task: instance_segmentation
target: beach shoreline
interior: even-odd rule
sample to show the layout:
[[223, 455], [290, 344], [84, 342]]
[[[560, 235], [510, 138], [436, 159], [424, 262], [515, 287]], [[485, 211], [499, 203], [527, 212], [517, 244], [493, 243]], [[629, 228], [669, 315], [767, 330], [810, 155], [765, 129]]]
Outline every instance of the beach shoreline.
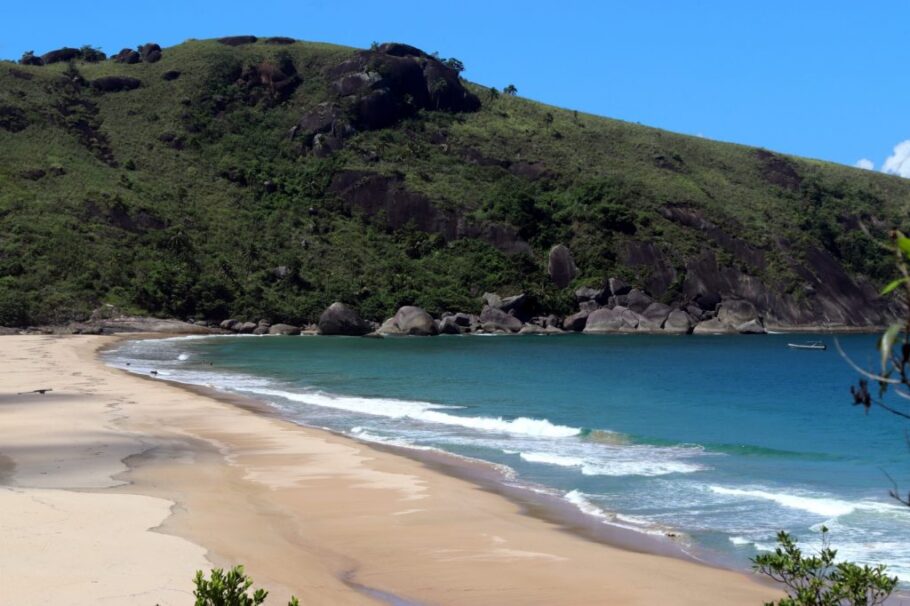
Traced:
[[[120, 436], [119, 449], [103, 450], [116, 440], [102, 439], [100, 474], [109, 479], [77, 482], [66, 468], [50, 474], [63, 498], [89, 493], [98, 498], [136, 497], [167, 505], [168, 514], [141, 534], [178, 540], [186, 555], [164, 558], [168, 566], [187, 569], [183, 579], [173, 578], [173, 594], [154, 598], [162, 604], [185, 603], [194, 567], [243, 563], [258, 583], [270, 589], [277, 604], [293, 592], [305, 603], [445, 603], [692, 604], [711, 603], [758, 604], [778, 596], [777, 591], [747, 575], [670, 557], [617, 548], [567, 530], [566, 520], [549, 520], [483, 485], [483, 478], [464, 478], [446, 468], [448, 460], [428, 461], [324, 431], [305, 427], [191, 389], [133, 375], [104, 365], [95, 352], [128, 337], [7, 337], [0, 340], [0, 349], [13, 362], [4, 375], [1, 412], [11, 423], [28, 416], [38, 397], [44, 409], [81, 417], [87, 426]], [[6, 512], [13, 492], [43, 489], [35, 478], [49, 468], [38, 437], [20, 429], [14, 439], [1, 441], [0, 477], [5, 479], [0, 506]], [[23, 583], [15, 603], [39, 603], [49, 596]], [[98, 436], [68, 436], [75, 452], [83, 452]], [[56, 391], [43, 396], [11, 396], [39, 383]], [[94, 416], [73, 411], [73, 402], [101, 404]], [[78, 387], [68, 386], [64, 377], [80, 377]], [[119, 603], [114, 595], [91, 603]], [[120, 405], [104, 409], [104, 400], [118, 401]], [[58, 603], [80, 603], [71, 597]]]

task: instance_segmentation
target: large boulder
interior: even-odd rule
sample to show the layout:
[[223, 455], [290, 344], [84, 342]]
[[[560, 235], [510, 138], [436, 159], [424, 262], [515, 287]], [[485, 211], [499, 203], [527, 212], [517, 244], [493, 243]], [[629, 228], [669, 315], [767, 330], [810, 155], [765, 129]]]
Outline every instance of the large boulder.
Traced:
[[240, 323], [237, 319], [226, 319], [220, 323], [219, 327], [224, 330], [235, 330]]
[[754, 319], [736, 326], [736, 331], [740, 334], [766, 334], [767, 331], [760, 319]]
[[235, 330], [240, 333], [245, 334], [251, 334], [255, 331], [259, 324], [252, 322], [244, 322], [235, 326]]
[[639, 326], [637, 327], [641, 330], [661, 330], [671, 311], [670, 307], [664, 304], [657, 302], [652, 302], [647, 308], [640, 313]]
[[438, 329], [431, 315], [421, 308], [416, 306], [402, 306], [396, 313], [394, 317], [394, 321], [399, 330], [404, 334], [419, 336], [429, 336], [438, 334]]
[[758, 319], [759, 315], [754, 304], [749, 301], [741, 299], [730, 299], [722, 302], [717, 313], [717, 318], [722, 322], [732, 326], [736, 326]]
[[584, 333], [602, 333], [617, 332], [623, 329], [624, 324], [622, 316], [622, 312], [618, 312], [614, 309], [602, 308], [591, 313], [587, 318], [586, 324], [584, 328]]
[[114, 62], [128, 64], [135, 64], [141, 62], [142, 58], [139, 52], [129, 48], [124, 48], [111, 58]]
[[462, 313], [464, 312], [460, 312], [453, 315], [455, 323], [459, 326], [465, 328], [469, 327], [473, 324], [477, 324], [479, 321], [477, 317], [472, 314]]
[[566, 288], [577, 275], [577, 268], [570, 250], [564, 244], [557, 244], [550, 249], [548, 260], [548, 274], [555, 285], [560, 288]]
[[576, 301], [580, 302], [591, 301], [599, 301], [603, 299], [604, 294], [604, 289], [595, 289], [591, 287], [581, 287], [576, 289], [574, 293]]
[[638, 314], [622, 306], [618, 306], [611, 309], [603, 308], [597, 310], [593, 312], [588, 316], [584, 332], [589, 333], [628, 332], [634, 331], [638, 328], [641, 318]]
[[230, 46], [238, 46], [255, 43], [259, 39], [255, 36], [251, 35], [240, 35], [238, 36], [230, 36], [218, 38], [217, 41], [222, 44]]
[[460, 334], [466, 330], [466, 327], [459, 324], [455, 315], [447, 316], [441, 319], [439, 323], [439, 333], [444, 334]]
[[138, 50], [142, 61], [149, 63], [154, 63], [158, 61], [162, 58], [162, 50], [159, 44], [153, 43], [147, 43], [147, 44], [140, 46]]
[[361, 318], [357, 312], [343, 303], [339, 302], [335, 302], [326, 309], [321, 315], [319, 319], [318, 325], [320, 333], [324, 335], [337, 335], [360, 336], [365, 335], [372, 331], [372, 326], [367, 322]]
[[485, 305], [498, 309], [502, 307], [502, 298], [498, 294], [486, 292], [482, 295], [482, 299]]
[[631, 287], [626, 283], [620, 279], [616, 278], [610, 278], [608, 281], [608, 287], [612, 295], [616, 296], [627, 295], [631, 291]]
[[43, 64], [48, 65], [59, 62], [67, 62], [82, 58], [82, 54], [80, 50], [76, 48], [65, 47], [60, 49], [54, 50], [46, 53], [41, 57]]
[[620, 295], [624, 297], [624, 306], [639, 314], [643, 313], [653, 302], [653, 299], [640, 290], [638, 289], [632, 289], [625, 295]]
[[299, 327], [289, 324], [280, 323], [271, 325], [268, 329], [268, 334], [273, 335], [299, 335], [301, 331]]
[[567, 331], [582, 332], [586, 325], [587, 319], [591, 312], [583, 310], [568, 316], [563, 320], [563, 328]]
[[733, 334], [736, 332], [734, 328], [716, 318], [714, 318], [697, 323], [693, 329], [693, 334], [698, 335]]
[[123, 76], [105, 76], [96, 79], [91, 82], [92, 88], [100, 92], [117, 92], [133, 90], [140, 87], [142, 84], [141, 80], [135, 78]]
[[679, 310], [674, 310], [669, 313], [664, 323], [663, 330], [668, 333], [681, 334], [687, 334], [692, 331], [692, 324], [691, 319], [685, 311]]
[[522, 322], [517, 318], [499, 309], [489, 306], [485, 306], [480, 315], [480, 320], [485, 331], [492, 332], [518, 332], [522, 327]]

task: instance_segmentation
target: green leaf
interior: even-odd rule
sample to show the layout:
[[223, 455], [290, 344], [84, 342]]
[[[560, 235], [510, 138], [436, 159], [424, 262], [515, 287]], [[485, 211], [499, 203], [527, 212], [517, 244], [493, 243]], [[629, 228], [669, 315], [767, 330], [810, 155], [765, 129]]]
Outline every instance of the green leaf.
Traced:
[[887, 284], [881, 291], [881, 295], [886, 295], [893, 291], [898, 287], [908, 282], [908, 278], [904, 278], [896, 279]]
[[910, 257], [910, 238], [908, 238], [902, 234], [898, 234], [897, 239], [897, 243], [900, 250], [908, 257]]
[[882, 336], [880, 340], [879, 347], [881, 355], [882, 373], [885, 373], [887, 368], [887, 361], [891, 354], [896, 338], [900, 334], [902, 326], [901, 324], [892, 324]]

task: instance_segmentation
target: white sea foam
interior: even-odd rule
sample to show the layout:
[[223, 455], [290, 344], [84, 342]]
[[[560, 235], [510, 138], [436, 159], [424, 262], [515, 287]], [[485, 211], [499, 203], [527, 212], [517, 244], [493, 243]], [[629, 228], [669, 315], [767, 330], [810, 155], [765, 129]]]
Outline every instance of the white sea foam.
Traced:
[[178, 355], [177, 359], [180, 361], [185, 361], [189, 359], [190, 355], [187, 353], [182, 353]]
[[885, 503], [870, 501], [857, 501], [853, 502], [829, 497], [800, 495], [781, 492], [773, 492], [763, 489], [747, 489], [731, 488], [713, 485], [709, 487], [712, 492], [722, 495], [771, 501], [788, 508], [800, 510], [828, 518], [835, 518], [847, 515], [859, 510], [874, 512], [887, 512], [897, 510], [896, 506]]
[[572, 490], [564, 495], [564, 499], [573, 504], [581, 511], [586, 514], [601, 518], [607, 519], [609, 517], [605, 511], [590, 501], [585, 494], [577, 490]]
[[740, 546], [745, 545], [750, 545], [754, 542], [744, 537], [736, 536], [731, 536], [727, 539], [734, 545]]
[[671, 529], [656, 526], [648, 520], [628, 515], [611, 513], [606, 511], [591, 501], [590, 496], [578, 490], [573, 490], [563, 495], [564, 499], [575, 506], [583, 513], [600, 519], [613, 526], [655, 536], [665, 536]]
[[558, 438], [576, 436], [581, 432], [579, 428], [556, 425], [545, 419], [537, 419], [522, 417], [510, 420], [499, 417], [482, 417], [460, 416], [439, 412], [443, 409], [462, 408], [429, 403], [379, 398], [370, 398], [343, 396], [331, 396], [323, 393], [311, 392], [291, 392], [267, 388], [253, 388], [244, 390], [255, 394], [281, 398], [305, 404], [391, 418], [405, 418], [442, 425], [458, 426], [481, 431], [538, 437]]
[[518, 455], [525, 461], [579, 469], [582, 474], [588, 476], [641, 476], [652, 477], [680, 473], [692, 473], [704, 469], [700, 465], [670, 458], [667, 452], [656, 448], [642, 448], [631, 446], [614, 448], [599, 448], [599, 459], [595, 460], [547, 452], [522, 452]]

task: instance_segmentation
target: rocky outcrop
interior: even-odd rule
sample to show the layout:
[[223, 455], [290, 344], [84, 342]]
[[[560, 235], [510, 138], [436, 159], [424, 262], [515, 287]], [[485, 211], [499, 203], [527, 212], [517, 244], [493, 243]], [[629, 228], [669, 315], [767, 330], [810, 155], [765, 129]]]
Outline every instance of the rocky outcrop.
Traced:
[[41, 56], [42, 64], [47, 65], [60, 62], [67, 62], [79, 59], [81, 58], [82, 54], [80, 50], [76, 48], [66, 47], [48, 52]]
[[238, 46], [256, 43], [258, 38], [252, 35], [240, 35], [238, 36], [230, 36], [218, 38], [216, 42], [229, 46]]
[[567, 288], [577, 274], [577, 268], [570, 250], [564, 244], [557, 244], [550, 249], [548, 257], [548, 273], [552, 282], [559, 288]]
[[568, 316], [563, 320], [563, 328], [567, 331], [580, 332], [584, 330], [586, 326], [587, 320], [591, 312], [583, 310]]
[[148, 43], [139, 47], [138, 51], [143, 62], [150, 63], [155, 63], [161, 60], [162, 56], [162, 49], [157, 43]]
[[253, 334], [256, 329], [258, 328], [258, 324], [253, 322], [242, 322], [235, 326], [236, 332], [243, 334]]
[[430, 336], [438, 334], [438, 328], [433, 318], [426, 311], [419, 307], [415, 306], [402, 306], [396, 313], [392, 320], [394, 327], [400, 334], [418, 336]]
[[736, 326], [736, 331], [741, 334], [766, 334], [766, 330], [760, 319], [754, 319]]
[[619, 295], [624, 297], [623, 302], [624, 306], [639, 314], [643, 313], [653, 302], [651, 298], [639, 289], [634, 288], [629, 291], [627, 295]]
[[620, 251], [623, 264], [636, 268], [645, 273], [647, 278], [642, 285], [652, 296], [661, 297], [674, 282], [677, 277], [677, 273], [667, 256], [656, 246], [650, 242], [641, 242], [633, 240], [628, 240]]
[[29, 121], [25, 111], [18, 107], [10, 105], [0, 105], [0, 129], [15, 133], [23, 130], [29, 126]]
[[716, 318], [712, 318], [698, 323], [693, 327], [693, 334], [700, 335], [734, 334], [736, 332], [735, 328], [722, 322]]
[[135, 50], [128, 48], [124, 48], [111, 58], [114, 62], [126, 64], [134, 64], [139, 63], [143, 60], [141, 54]]
[[751, 321], [757, 319], [759, 316], [756, 306], [749, 301], [741, 300], [725, 300], [718, 309], [717, 314], [717, 319], [721, 322], [733, 326], [737, 326]]
[[106, 76], [91, 81], [91, 87], [97, 91], [107, 93], [133, 90], [140, 87], [142, 84], [141, 80], [135, 78], [123, 76]]
[[440, 334], [447, 334], [454, 335], [466, 332], [466, 327], [461, 326], [454, 315], [447, 316], [444, 316], [439, 322], [439, 327], [438, 329]]
[[485, 305], [480, 315], [480, 320], [484, 331], [491, 332], [518, 332], [522, 327], [522, 322], [517, 318], [499, 309]]
[[679, 310], [673, 310], [668, 315], [664, 323], [663, 328], [664, 332], [674, 334], [687, 334], [693, 331], [693, 326], [691, 318], [685, 311]]
[[[529, 253], [531, 247], [519, 237], [516, 228], [507, 225], [487, 223], [479, 226], [452, 210], [440, 208], [423, 194], [408, 190], [401, 175], [383, 175], [367, 171], [342, 171], [334, 176], [328, 191], [339, 198], [347, 210], [364, 212], [365, 216], [379, 218], [385, 227], [395, 230], [408, 226], [427, 233], [437, 233], [448, 241], [464, 238], [483, 239], [506, 254]], [[328, 113], [324, 118], [331, 119]]]
[[308, 110], [291, 133], [292, 137], [301, 137], [305, 146], [322, 155], [339, 149], [347, 138], [356, 131], [380, 129], [390, 126], [420, 110], [456, 112], [473, 112], [480, 108], [479, 99], [464, 87], [456, 70], [418, 49], [406, 45], [390, 43], [379, 45], [369, 50], [357, 51], [354, 56], [329, 69], [326, 75], [330, 82], [330, 92], [332, 99]]
[[163, 80], [168, 81], [172, 81], [178, 79], [182, 74], [182, 72], [178, 70], [170, 70], [165, 72], [161, 76]]
[[279, 323], [270, 326], [268, 330], [268, 334], [273, 335], [298, 335], [302, 332], [299, 327], [289, 324]]
[[190, 323], [172, 319], [164, 319], [130, 316], [117, 317], [97, 320], [90, 322], [89, 325], [98, 329], [105, 334], [124, 332], [139, 332], [198, 335], [212, 334], [218, 331], [204, 325]]
[[592, 312], [587, 316], [586, 323], [583, 331], [586, 333], [601, 333], [618, 332], [623, 328], [624, 324], [621, 311], [608, 308], [603, 308]]
[[319, 319], [318, 325], [320, 333], [324, 335], [337, 335], [360, 336], [365, 335], [372, 331], [372, 326], [367, 322], [361, 318], [357, 312], [341, 302], [335, 302], [326, 309], [321, 315]]
[[640, 330], [657, 331], [662, 329], [671, 311], [670, 307], [662, 303], [657, 302], [653, 302], [640, 313], [638, 329]]
[[250, 65], [245, 68], [236, 82], [236, 85], [245, 91], [245, 103], [254, 104], [265, 97], [276, 103], [286, 100], [297, 88], [302, 81], [292, 60], [285, 55], [282, 59], [273, 62], [266, 60], [254, 65]]

